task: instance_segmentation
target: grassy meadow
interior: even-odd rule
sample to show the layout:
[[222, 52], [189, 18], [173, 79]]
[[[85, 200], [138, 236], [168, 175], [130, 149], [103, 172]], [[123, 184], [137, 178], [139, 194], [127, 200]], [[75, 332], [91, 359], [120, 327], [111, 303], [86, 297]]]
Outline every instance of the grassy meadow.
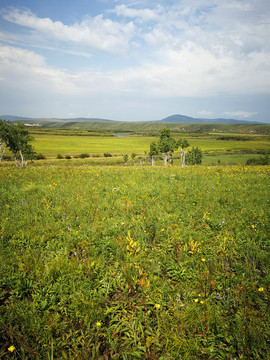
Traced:
[[[136, 154], [136, 162], [140, 163], [139, 159], [143, 159], [144, 163], [148, 163], [149, 159], [145, 160], [145, 153], [149, 153], [150, 143], [154, 141], [158, 141], [158, 136], [107, 136], [100, 134], [97, 136], [87, 135], [85, 132], [80, 135], [68, 131], [64, 131], [62, 135], [55, 133], [50, 129], [43, 133], [40, 131], [34, 135], [35, 139], [33, 145], [37, 153], [41, 153], [45, 155], [48, 160], [55, 159], [58, 154], [65, 156], [77, 157], [81, 154], [89, 154], [91, 160], [84, 160], [83, 163], [94, 165], [97, 163], [110, 165], [121, 164], [123, 161], [123, 155], [128, 153], [129, 159], [132, 153]], [[234, 134], [229, 140], [220, 140], [220, 134], [181, 134], [181, 136], [187, 138], [190, 145], [189, 149], [192, 147], [199, 147], [203, 152], [203, 163], [210, 165], [219, 163], [233, 165], [238, 164], [243, 166], [250, 157], [257, 157], [270, 150], [270, 141], [269, 136], [260, 136], [256, 135], [242, 136], [238, 136], [239, 140]], [[173, 156], [176, 164], [180, 163], [180, 159], [179, 151], [176, 151]], [[112, 159], [104, 158], [104, 153], [110, 153], [114, 158]], [[162, 157], [157, 157], [158, 164], [162, 164]], [[179, 134], [172, 134], [175, 138], [179, 138]], [[135, 164], [131, 160], [129, 164]], [[99, 160], [92, 159], [98, 157]]]
[[[35, 162], [22, 170], [7, 163], [0, 168], [0, 262], [1, 282], [0, 305], [0, 359], [195, 359], [270, 359], [270, 326], [269, 303], [270, 283], [269, 260], [269, 186], [270, 166], [190, 166], [182, 168], [178, 166], [90, 166], [73, 159], [67, 160]], [[140, 145], [142, 150], [149, 139], [145, 137]]]

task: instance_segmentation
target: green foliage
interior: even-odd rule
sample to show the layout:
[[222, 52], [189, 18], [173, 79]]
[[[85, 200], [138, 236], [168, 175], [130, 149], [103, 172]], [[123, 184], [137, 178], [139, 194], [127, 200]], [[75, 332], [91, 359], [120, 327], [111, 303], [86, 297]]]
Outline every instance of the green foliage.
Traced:
[[104, 155], [104, 157], [112, 157], [112, 154], [107, 152], [105, 152]]
[[128, 158], [129, 158], [127, 154], [126, 153], [123, 157], [123, 160], [125, 164], [128, 162]]
[[90, 157], [91, 156], [87, 153], [81, 153], [79, 156], [79, 158], [83, 158], [82, 159]]
[[59, 154], [57, 154], [57, 159], [63, 159], [64, 158], [63, 155]]
[[8, 132], [8, 128], [7, 124], [0, 119], [0, 161], [1, 161], [4, 155], [6, 149], [6, 145]]
[[187, 148], [189, 145], [190, 147], [190, 145], [187, 139], [185, 137], [184, 139], [180, 138], [179, 138], [176, 143], [177, 148], [180, 147], [182, 149]]
[[151, 142], [150, 145], [149, 157], [150, 155], [151, 157], [159, 154], [159, 151], [157, 142]]
[[44, 154], [40, 153], [38, 154], [36, 154], [34, 158], [37, 160], [45, 160], [46, 158]]
[[192, 149], [188, 151], [186, 161], [189, 164], [194, 165], [198, 164], [197, 165], [202, 163], [202, 152], [197, 146], [196, 148], [192, 147]]
[[176, 144], [176, 140], [171, 137], [171, 130], [167, 128], [163, 128], [161, 131], [160, 136], [158, 143], [158, 147], [159, 151], [166, 154], [169, 152], [173, 152], [175, 148]]
[[263, 156], [258, 157], [260, 158], [251, 158], [247, 160], [246, 165], [269, 165], [270, 163], [270, 158], [268, 154], [267, 154], [263, 157]]
[[13, 123], [9, 125], [4, 124], [1, 120], [0, 129], [0, 138], [4, 141], [6, 145], [13, 154], [16, 164], [19, 157], [21, 166], [26, 166], [28, 159], [33, 159], [35, 155], [34, 149], [30, 143], [35, 139], [29, 133], [27, 129], [25, 128], [24, 123], [20, 122], [16, 124]]

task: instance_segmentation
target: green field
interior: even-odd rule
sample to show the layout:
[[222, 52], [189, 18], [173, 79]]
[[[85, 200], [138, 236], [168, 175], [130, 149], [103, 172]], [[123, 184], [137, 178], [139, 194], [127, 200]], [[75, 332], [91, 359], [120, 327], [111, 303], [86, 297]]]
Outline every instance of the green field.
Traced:
[[150, 137], [131, 137], [127, 136], [123, 137], [117, 137], [115, 136], [111, 137], [99, 136], [95, 137], [91, 136], [71, 136], [49, 135], [35, 135], [35, 141], [33, 145], [37, 152], [43, 153], [47, 156], [51, 156], [55, 157], [59, 153], [64, 155], [66, 154], [77, 155], [81, 153], [98, 154], [102, 154], [105, 152], [109, 152], [113, 154], [131, 153], [133, 152], [142, 153], [146, 150], [149, 151], [150, 142], [154, 139]]
[[[34, 134], [35, 139], [33, 145], [37, 153], [42, 153], [48, 158], [56, 158], [57, 154], [66, 155], [77, 156], [82, 153], [87, 153], [93, 156], [97, 155], [102, 156], [106, 152], [116, 156], [120, 156], [124, 154], [130, 155], [133, 153], [140, 157], [144, 156], [145, 152], [149, 152], [150, 143], [153, 141], [158, 141], [158, 137], [140, 136], [82, 136], [70, 135]], [[243, 160], [247, 160], [252, 155], [260, 154], [270, 150], [270, 142], [269, 137], [263, 136], [249, 136], [249, 141], [223, 140], [219, 140], [217, 135], [212, 135], [207, 137], [205, 134], [200, 136], [192, 136], [190, 135], [186, 137], [190, 144], [190, 147], [199, 147], [204, 152], [204, 162], [209, 164], [212, 163], [216, 164], [219, 160], [226, 164], [232, 164], [236, 163], [243, 164]], [[176, 151], [174, 155], [176, 163], [180, 153]], [[115, 163], [115, 159], [110, 161], [108, 160], [104, 163]], [[175, 137], [180, 136], [176, 134]]]
[[270, 167], [189, 166], [184, 168], [159, 166], [114, 166], [92, 167], [76, 159], [66, 160], [37, 162], [21, 169], [7, 163], [2, 165], [0, 175], [0, 286], [0, 358], [7, 359], [192, 359], [268, 359], [270, 355], [269, 345], [270, 333], [269, 297], [270, 289], [269, 254], [269, 185]]

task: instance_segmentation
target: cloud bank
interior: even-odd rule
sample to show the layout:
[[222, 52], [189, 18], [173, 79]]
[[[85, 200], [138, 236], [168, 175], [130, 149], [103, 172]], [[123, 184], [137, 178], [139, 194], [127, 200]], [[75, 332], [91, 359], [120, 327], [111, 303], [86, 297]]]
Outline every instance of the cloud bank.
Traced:
[[[92, 94], [111, 97], [120, 96], [150, 99], [196, 97], [206, 98], [221, 95], [270, 94], [270, 42], [268, 34], [270, 33], [270, 1], [263, 0], [259, 2], [234, 0], [223, 2], [215, 0], [172, 1], [170, 5], [165, 1], [153, 6], [133, 6], [123, 2], [96, 16], [85, 15], [75, 23], [67, 25], [63, 21], [40, 17], [29, 9], [9, 7], [1, 10], [2, 21], [17, 26], [24, 31], [12, 31], [3, 29], [0, 33], [0, 86], [20, 90], [26, 87], [45, 96], [47, 89], [56, 94], [87, 98]], [[74, 66], [67, 67], [55, 65], [52, 58], [47, 57], [46, 51], [59, 53], [73, 56]], [[248, 118], [258, 113], [258, 108], [253, 111], [233, 108], [222, 112], [237, 117]], [[83, 62], [80, 58], [89, 59]]]

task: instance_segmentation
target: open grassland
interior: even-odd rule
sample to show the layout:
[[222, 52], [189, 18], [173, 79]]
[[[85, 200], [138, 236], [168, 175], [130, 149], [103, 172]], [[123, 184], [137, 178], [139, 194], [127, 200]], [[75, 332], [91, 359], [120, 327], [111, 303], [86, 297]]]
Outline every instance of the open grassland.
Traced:
[[[109, 137], [103, 136], [66, 136], [46, 134], [36, 134], [33, 145], [37, 153], [42, 153], [47, 157], [56, 157], [59, 153], [62, 155], [79, 155], [80, 153], [99, 154], [103, 154], [106, 152], [117, 155], [136, 153], [141, 155], [149, 151], [150, 143], [154, 141], [158, 141], [158, 137], [130, 136], [113, 136]], [[202, 151], [212, 155], [219, 154], [239, 152], [245, 153], [255, 153], [268, 151], [270, 147], [269, 137], [250, 137], [248, 141], [240, 140], [219, 140], [213, 137], [206, 138], [205, 136], [199, 137], [190, 137], [186, 137], [190, 144], [190, 147], [199, 147]]]
[[213, 359], [268, 359], [270, 355], [269, 344], [270, 332], [269, 296], [270, 288], [269, 255], [269, 210], [270, 202], [269, 185], [270, 167], [208, 167], [202, 166], [184, 167], [124, 167], [54, 166], [44, 163], [43, 166], [31, 166], [23, 170], [2, 165], [0, 175], [0, 282], [0, 357], [11, 359]]
[[140, 153], [144, 153], [144, 151], [149, 151], [150, 142], [154, 139], [150, 137], [130, 137], [126, 136], [122, 137], [113, 136], [113, 137], [100, 136], [96, 137], [92, 136], [71, 136], [49, 135], [35, 135], [35, 140], [33, 145], [37, 152], [43, 153], [49, 156], [55, 157], [59, 153], [64, 155], [69, 154], [76, 155], [81, 153], [98, 154], [102, 154], [105, 152], [109, 152], [115, 154], [130, 153], [135, 152]]

